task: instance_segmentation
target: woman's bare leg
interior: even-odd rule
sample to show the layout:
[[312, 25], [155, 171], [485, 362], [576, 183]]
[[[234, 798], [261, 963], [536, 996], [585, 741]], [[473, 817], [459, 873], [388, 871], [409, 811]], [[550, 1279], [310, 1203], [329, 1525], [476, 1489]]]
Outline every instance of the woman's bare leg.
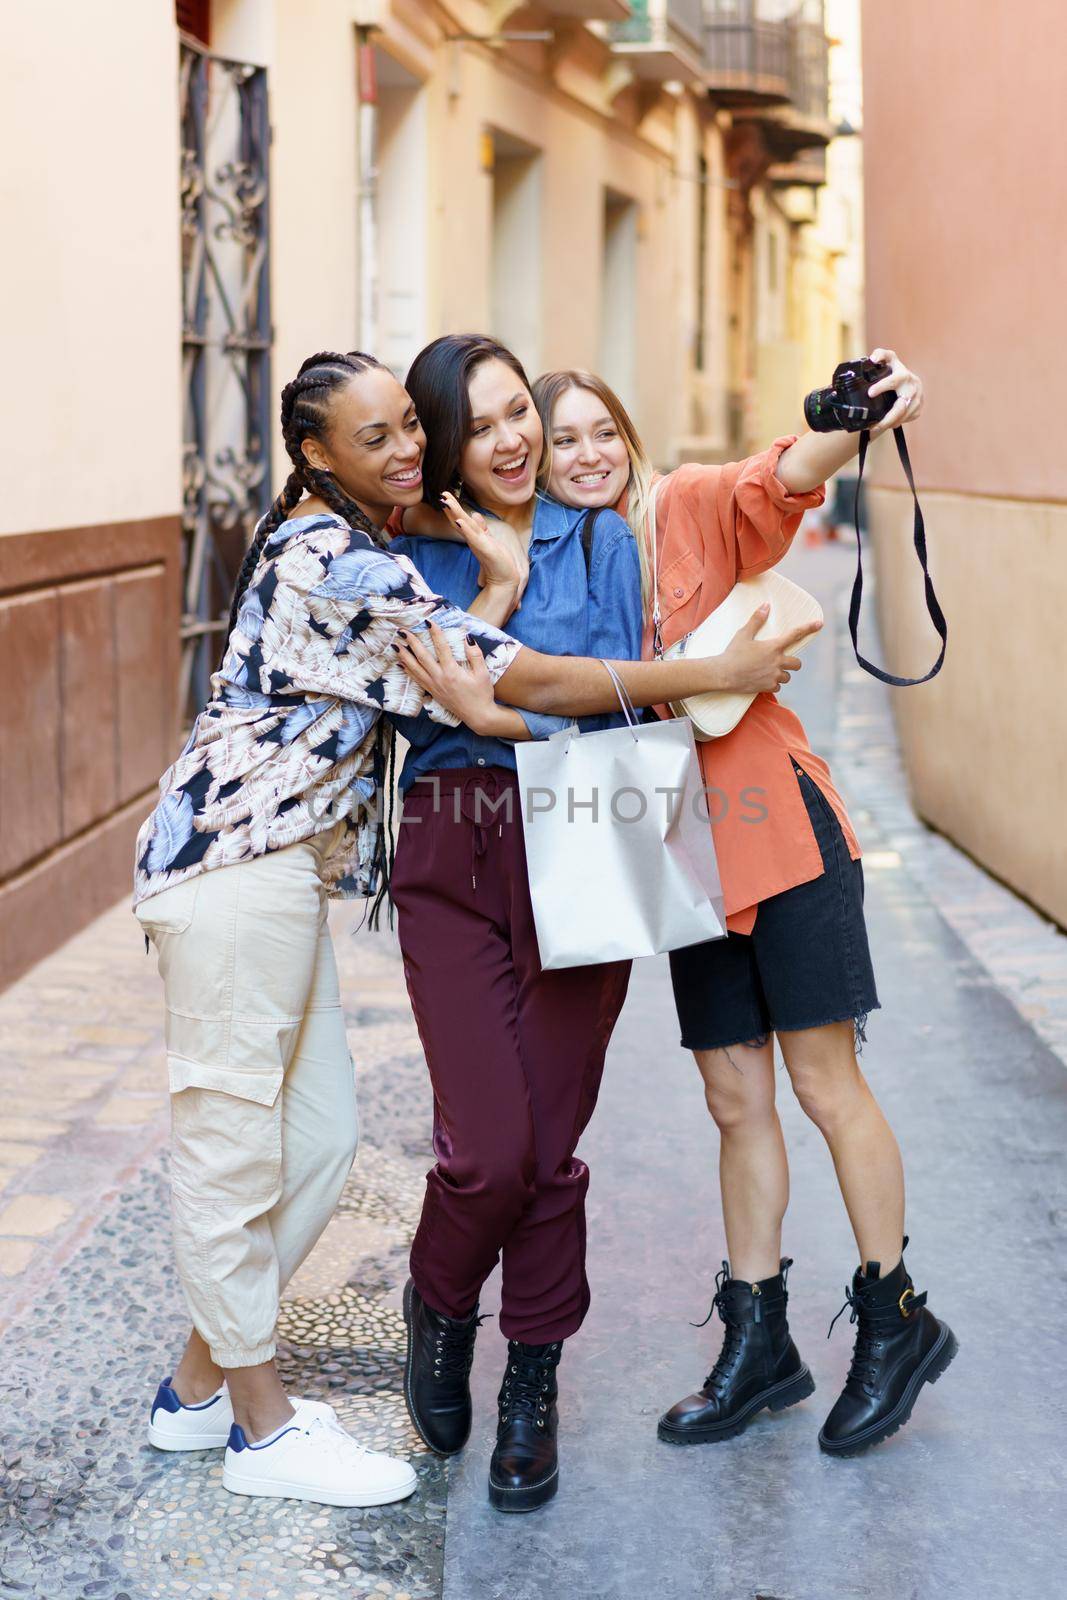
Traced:
[[879, 1261], [884, 1278], [901, 1259], [905, 1202], [903, 1169], [897, 1142], [861, 1071], [855, 1053], [854, 1024], [848, 1020], [809, 1030], [779, 1033], [778, 1037], [797, 1098], [828, 1144], [859, 1251], [859, 1262]]
[[744, 1045], [693, 1053], [704, 1082], [707, 1105], [720, 1132], [720, 1183], [728, 1253], [733, 1277], [757, 1283], [779, 1273], [782, 1224], [789, 1197], [789, 1177], [786, 1150], [775, 1103], [773, 1040], [760, 1045]]

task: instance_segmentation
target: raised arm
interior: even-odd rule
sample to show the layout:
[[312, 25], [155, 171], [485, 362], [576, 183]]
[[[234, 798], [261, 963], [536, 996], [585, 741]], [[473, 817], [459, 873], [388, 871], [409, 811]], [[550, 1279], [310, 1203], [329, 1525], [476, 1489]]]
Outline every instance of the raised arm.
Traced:
[[[777, 478], [791, 494], [802, 495], [813, 491], [858, 454], [860, 436], [856, 433], [842, 432], [819, 433], [807, 432], [782, 453], [778, 461]], [[891, 365], [891, 373], [870, 388], [871, 397], [892, 390], [898, 394], [897, 402], [881, 423], [871, 430], [871, 438], [919, 417], [923, 403], [923, 387], [921, 378], [905, 366], [894, 351], [880, 348], [871, 352], [870, 360]]]

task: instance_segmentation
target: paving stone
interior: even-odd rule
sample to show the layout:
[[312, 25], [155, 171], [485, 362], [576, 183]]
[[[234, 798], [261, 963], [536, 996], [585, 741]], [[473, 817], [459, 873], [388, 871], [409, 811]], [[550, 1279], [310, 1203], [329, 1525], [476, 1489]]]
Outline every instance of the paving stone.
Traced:
[[[36, 1141], [58, 1136], [66, 1132], [66, 1127], [62, 1122], [49, 1121], [30, 1115], [7, 1114], [0, 1117], [0, 1141]], [[7, 1105], [4, 1109], [10, 1113], [15, 1109]], [[49, 1108], [54, 1112], [56, 1108], [54, 1102]]]
[[0, 1235], [40, 1237], [54, 1231], [69, 1219], [74, 1209], [71, 1202], [57, 1195], [24, 1194], [16, 1197], [0, 1210]]
[[95, 1121], [101, 1126], [120, 1127], [141, 1125], [152, 1120], [160, 1115], [160, 1099], [159, 1095], [139, 1097], [122, 1093], [110, 1098], [96, 1115]]

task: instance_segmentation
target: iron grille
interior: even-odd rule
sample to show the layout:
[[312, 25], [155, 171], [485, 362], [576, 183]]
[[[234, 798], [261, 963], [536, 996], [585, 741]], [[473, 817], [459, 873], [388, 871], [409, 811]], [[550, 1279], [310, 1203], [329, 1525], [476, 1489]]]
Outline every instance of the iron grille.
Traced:
[[221, 58], [184, 34], [180, 46], [182, 323], [183, 367], [183, 602], [180, 704], [190, 719], [207, 699], [236, 570], [255, 524], [269, 502], [271, 421], [271, 329], [269, 279], [269, 131], [266, 69]]

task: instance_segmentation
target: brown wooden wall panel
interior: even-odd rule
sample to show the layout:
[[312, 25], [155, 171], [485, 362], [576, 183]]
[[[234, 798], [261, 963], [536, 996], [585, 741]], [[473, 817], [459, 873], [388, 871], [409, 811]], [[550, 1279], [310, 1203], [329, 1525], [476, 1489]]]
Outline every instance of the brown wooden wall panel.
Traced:
[[89, 527], [45, 530], [0, 537], [0, 988], [130, 890], [133, 842], [139, 821], [151, 810], [157, 778], [177, 752], [177, 696], [181, 594], [181, 527], [176, 515]]
[[0, 849], [0, 878], [56, 845], [61, 837], [59, 740], [60, 702], [59, 657], [59, 603], [55, 589], [0, 599]]
[[[42, 857], [30, 870], [0, 885], [0, 989], [12, 982], [123, 897], [131, 895], [135, 838], [143, 818], [151, 809], [154, 797], [145, 795], [85, 834]], [[144, 949], [139, 930], [131, 915], [129, 936], [134, 945]]]
[[174, 756], [167, 736], [170, 724], [169, 712], [174, 690], [167, 676], [169, 654], [167, 636], [168, 617], [166, 571], [161, 563], [119, 576], [112, 581], [117, 690], [118, 774], [119, 803], [124, 803], [153, 785]]
[[118, 804], [117, 765], [117, 703], [113, 605], [111, 579], [96, 579], [64, 586], [60, 591], [60, 611], [62, 810], [63, 836], [67, 839], [109, 814]]

